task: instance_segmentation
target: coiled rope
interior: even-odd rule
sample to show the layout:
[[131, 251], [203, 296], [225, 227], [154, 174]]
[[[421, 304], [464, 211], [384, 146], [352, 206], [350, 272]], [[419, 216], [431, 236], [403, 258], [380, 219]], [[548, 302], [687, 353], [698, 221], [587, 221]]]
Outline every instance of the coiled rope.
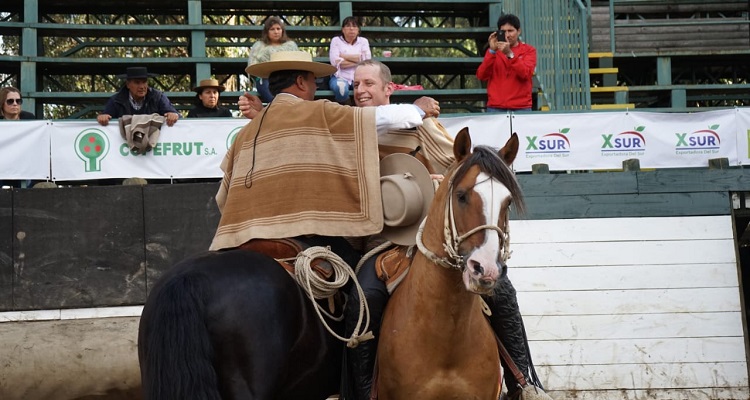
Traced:
[[[314, 246], [301, 251], [294, 260], [295, 270], [295, 279], [311, 300], [323, 326], [336, 338], [346, 343], [347, 347], [354, 348], [364, 341], [374, 339], [374, 335], [369, 329], [370, 314], [363, 291], [357, 279], [355, 273], [343, 259], [326, 247]], [[341, 321], [344, 316], [334, 317], [314, 300], [319, 299], [326, 299], [331, 297], [350, 280], [351, 278], [359, 296], [359, 314], [354, 330], [349, 338], [338, 335], [325, 320], [324, 315], [335, 321]], [[320, 277], [312, 268], [311, 264], [314, 259], [325, 259], [333, 266], [333, 281], [329, 282]], [[357, 272], [362, 264], [362, 259], [357, 267]], [[280, 261], [292, 261], [292, 259], [286, 259]]]

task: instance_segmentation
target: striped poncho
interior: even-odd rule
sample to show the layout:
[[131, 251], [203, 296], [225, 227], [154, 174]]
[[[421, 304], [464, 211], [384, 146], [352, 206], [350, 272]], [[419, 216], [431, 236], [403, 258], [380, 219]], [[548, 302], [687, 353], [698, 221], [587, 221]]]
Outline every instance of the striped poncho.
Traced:
[[224, 175], [216, 200], [222, 215], [210, 249], [215, 250], [235, 247], [254, 238], [285, 238], [308, 234], [331, 236], [362, 236], [380, 233], [383, 225], [383, 214], [380, 190], [377, 139], [374, 108], [357, 108], [344, 106], [324, 100], [306, 101], [290, 95], [281, 94], [240, 132], [221, 165]]

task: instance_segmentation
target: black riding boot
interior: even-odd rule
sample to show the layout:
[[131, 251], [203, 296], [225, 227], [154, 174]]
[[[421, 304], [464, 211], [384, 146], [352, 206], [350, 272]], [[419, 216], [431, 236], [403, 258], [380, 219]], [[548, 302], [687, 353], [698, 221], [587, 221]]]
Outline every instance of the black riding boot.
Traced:
[[[354, 397], [350, 400], [369, 400], [376, 357], [379, 331], [383, 312], [389, 296], [384, 282], [378, 279], [375, 270], [375, 256], [364, 263], [358, 275], [358, 280], [363, 290], [370, 312], [370, 330], [376, 335], [374, 339], [360, 343], [356, 348], [347, 348], [347, 364], [352, 377], [350, 381], [352, 388], [350, 395]], [[355, 286], [351, 284], [344, 314], [345, 321], [346, 337], [350, 336], [355, 329], [359, 313], [359, 303], [360, 299]]]
[[[492, 297], [484, 296], [492, 313], [490, 320], [493, 329], [505, 347], [521, 373], [529, 382], [529, 373], [530, 359], [522, 319], [518, 305], [515, 290], [507, 276], [503, 276], [495, 292]], [[504, 377], [509, 395], [519, 388], [518, 383], [503, 359], [501, 361], [504, 371]]]

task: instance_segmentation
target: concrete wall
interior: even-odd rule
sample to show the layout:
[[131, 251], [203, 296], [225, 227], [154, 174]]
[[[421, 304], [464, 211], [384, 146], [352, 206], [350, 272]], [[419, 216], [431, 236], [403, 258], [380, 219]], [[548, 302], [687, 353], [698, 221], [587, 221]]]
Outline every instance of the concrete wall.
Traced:
[[149, 286], [171, 265], [191, 254], [207, 250], [218, 222], [219, 214], [214, 199], [218, 183], [169, 185], [77, 187], [72, 188], [0, 190], [0, 311], [138, 305], [145, 303]]

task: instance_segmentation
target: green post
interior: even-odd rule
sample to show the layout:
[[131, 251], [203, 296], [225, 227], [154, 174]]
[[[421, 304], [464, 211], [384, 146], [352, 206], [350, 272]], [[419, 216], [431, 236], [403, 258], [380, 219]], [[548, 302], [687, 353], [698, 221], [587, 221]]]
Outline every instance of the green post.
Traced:
[[671, 104], [672, 108], [683, 108], [687, 107], [687, 98], [685, 89], [673, 89], [671, 92]]
[[[206, 52], [206, 36], [204, 30], [200, 30], [199, 26], [202, 26], [202, 9], [200, 0], [188, 0], [188, 23], [196, 27], [191, 30], [191, 36], [190, 51], [191, 57], [198, 57], [203, 58], [207, 57]], [[197, 83], [201, 79], [207, 79], [211, 77], [211, 66], [207, 63], [196, 63], [195, 68], [195, 76], [192, 77], [193, 82]]]
[[[19, 80], [19, 88], [25, 101], [22, 108], [26, 110], [32, 110], [40, 119], [43, 115], [43, 109], [36, 109], [36, 103], [35, 98], [29, 95], [29, 93], [37, 92], [36, 67], [36, 61], [22, 61]], [[26, 27], [22, 29], [21, 46], [21, 55], [29, 59], [34, 60], [39, 56], [38, 35], [36, 28]], [[38, 0], [25, 0], [23, 20], [25, 24], [33, 24], [38, 22]]]
[[495, 3], [489, 3], [489, 19], [488, 24], [490, 28], [497, 29], [496, 24], [499, 18], [502, 14], [502, 2]]
[[672, 81], [671, 62], [671, 57], [667, 56], [657, 57], [657, 85], [671, 85]]
[[352, 2], [339, 2], [339, 26], [341, 23], [346, 17], [353, 16], [353, 11]]

